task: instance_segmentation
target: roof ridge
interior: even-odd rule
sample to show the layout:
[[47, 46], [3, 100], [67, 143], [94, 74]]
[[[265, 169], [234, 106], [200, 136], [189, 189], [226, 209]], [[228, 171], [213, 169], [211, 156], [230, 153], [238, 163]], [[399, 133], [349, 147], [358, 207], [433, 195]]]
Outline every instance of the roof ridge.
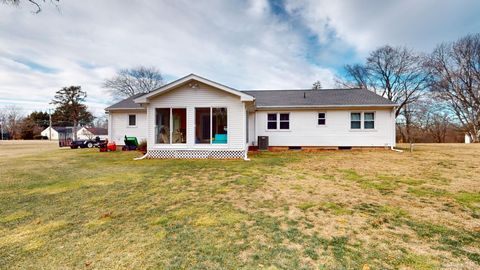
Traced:
[[335, 91], [340, 90], [365, 90], [370, 91], [370, 90], [363, 88], [328, 88], [324, 89], [317, 89], [319, 90], [313, 89], [261, 89], [243, 90], [238, 90], [243, 92], [256, 91], [326, 91], [331, 90]]

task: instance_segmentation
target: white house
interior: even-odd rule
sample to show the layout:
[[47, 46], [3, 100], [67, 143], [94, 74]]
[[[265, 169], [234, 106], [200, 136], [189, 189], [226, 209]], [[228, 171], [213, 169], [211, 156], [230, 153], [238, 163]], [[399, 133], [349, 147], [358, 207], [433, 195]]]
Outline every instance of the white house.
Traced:
[[109, 116], [108, 139], [122, 145], [124, 136], [135, 136], [140, 140], [146, 140], [148, 145], [146, 157], [155, 158], [246, 158], [249, 146], [259, 146], [258, 138], [268, 136], [269, 147], [278, 147], [295, 149], [310, 148], [395, 147], [395, 110], [396, 104], [370, 91], [363, 89], [295, 90], [250, 90], [240, 91], [195, 75], [191, 74], [146, 94], [141, 94], [125, 99], [105, 109]]
[[[59, 134], [55, 127], [48, 127], [42, 131], [41, 132], [41, 136], [45, 136], [52, 140], [58, 140], [59, 138]], [[51, 139], [50, 137], [51, 135]]]
[[[51, 130], [51, 134], [52, 140], [67, 139], [73, 140], [73, 134], [72, 134], [74, 127], [48, 127], [42, 131], [41, 130], [41, 135], [50, 138], [50, 128]], [[98, 136], [100, 139], [104, 139], [108, 138], [108, 133], [107, 129], [102, 128], [84, 127], [79, 127], [77, 131], [77, 139], [82, 140], [90, 139], [94, 139]]]
[[90, 140], [94, 139], [98, 137], [102, 140], [107, 139], [108, 137], [108, 133], [107, 129], [103, 128], [87, 127], [81, 127], [77, 132], [77, 139], [82, 140]]

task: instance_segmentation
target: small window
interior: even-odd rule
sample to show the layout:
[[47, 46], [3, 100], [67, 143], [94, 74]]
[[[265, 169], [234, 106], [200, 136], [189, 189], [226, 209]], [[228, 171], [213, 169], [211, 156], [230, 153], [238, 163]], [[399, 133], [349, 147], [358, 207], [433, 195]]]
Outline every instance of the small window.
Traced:
[[280, 113], [280, 129], [288, 130], [289, 128], [289, 114], [287, 113]]
[[351, 129], [361, 129], [361, 113], [351, 113]]
[[318, 113], [318, 125], [326, 125], [326, 113]]
[[128, 119], [129, 123], [129, 126], [136, 126], [136, 115], [129, 115]]
[[277, 114], [275, 113], [269, 113], [267, 116], [267, 129], [272, 130], [273, 130], [277, 129]]
[[375, 127], [375, 114], [372, 112], [365, 112], [364, 115], [364, 129], [374, 129]]

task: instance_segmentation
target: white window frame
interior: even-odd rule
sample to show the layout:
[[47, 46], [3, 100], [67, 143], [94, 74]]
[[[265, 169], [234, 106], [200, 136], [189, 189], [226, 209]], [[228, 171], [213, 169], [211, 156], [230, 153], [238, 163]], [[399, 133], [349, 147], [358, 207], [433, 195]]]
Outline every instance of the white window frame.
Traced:
[[[227, 106], [207, 106], [203, 107], [194, 107], [194, 120], [195, 124], [193, 125], [194, 127], [194, 134], [196, 131], [196, 109], [199, 108], [209, 108], [210, 110], [210, 138], [209, 143], [200, 143], [194, 142], [195, 145], [217, 145], [222, 146], [229, 145], [230, 143], [230, 134], [228, 130], [230, 126], [230, 122], [229, 124], [230, 119], [229, 114], [229, 110]], [[213, 144], [213, 117], [213, 108], [221, 109], [222, 108], [226, 109], [227, 115], [227, 143], [223, 144]]]
[[[322, 111], [318, 111], [320, 112], [317, 112], [317, 126], [319, 127], [323, 127], [327, 126], [327, 113]], [[318, 123], [320, 119], [324, 119], [325, 120], [325, 124], [320, 124]], [[324, 118], [320, 118], [319, 115], [321, 113], [325, 114], [324, 115]]]
[[[128, 114], [127, 121], [127, 127], [132, 128], [138, 127], [137, 126], [137, 114]], [[135, 123], [134, 125], [130, 125], [130, 116], [134, 116], [135, 118]]]
[[[376, 130], [376, 115], [375, 111], [366, 111], [362, 113], [363, 119], [362, 118], [363, 122], [362, 120], [363, 129], [368, 130]], [[373, 114], [373, 120], [365, 120], [364, 114], [369, 113]], [[365, 128], [365, 121], [371, 121], [369, 122], [373, 121], [373, 128]]]
[[[349, 130], [352, 131], [376, 131], [376, 126], [377, 128], [376, 121], [376, 111], [350, 111], [349, 114]], [[366, 113], [373, 113], [373, 116], [374, 128], [365, 128], [364, 124], [365, 120], [364, 114]], [[356, 129], [354, 129], [351, 127], [352, 117], [352, 113], [359, 113], [360, 115], [360, 128]], [[370, 121], [372, 120], [368, 120], [366, 121]], [[357, 121], [359, 120], [354, 120]]]
[[[155, 108], [155, 119], [156, 117], [156, 109], [168, 109], [170, 110], [169, 115], [169, 143], [158, 143], [155, 141], [155, 144], [158, 145], [187, 145], [188, 141], [188, 137], [186, 133], [185, 135], [187, 136], [185, 138], [186, 142], [184, 143], [173, 143], [172, 141], [173, 137], [173, 109], [185, 109], [187, 120], [186, 118], [187, 124], [187, 134], [188, 132], [188, 114], [187, 110], [189, 110], [185, 107], [157, 107], [159, 108]], [[155, 130], [157, 129], [157, 125], [155, 125]], [[157, 135], [155, 133], [155, 140]]]
[[[266, 115], [266, 127], [265, 125], [266, 131], [290, 131], [291, 129], [291, 113], [289, 112], [268, 112]], [[283, 114], [287, 114], [288, 116], [289, 129], [282, 129], [280, 128], [280, 124], [282, 121], [281, 119], [280, 121], [280, 115]], [[269, 121], [268, 119], [268, 115], [271, 114], [276, 114], [276, 120], [277, 126], [276, 124], [276, 129], [269, 129], [268, 126]], [[283, 121], [284, 122], [288, 122], [284, 120]], [[270, 122], [272, 122], [271, 120]]]

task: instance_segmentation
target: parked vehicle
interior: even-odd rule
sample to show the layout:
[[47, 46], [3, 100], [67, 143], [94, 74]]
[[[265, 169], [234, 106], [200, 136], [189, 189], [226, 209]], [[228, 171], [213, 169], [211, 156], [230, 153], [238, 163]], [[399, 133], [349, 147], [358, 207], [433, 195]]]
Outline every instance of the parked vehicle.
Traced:
[[136, 137], [129, 137], [125, 136], [124, 139], [124, 144], [126, 144], [122, 147], [122, 151], [138, 150], [137, 149], [138, 145], [138, 141]]
[[105, 141], [99, 144], [100, 152], [107, 152], [116, 151], [117, 146], [116, 146], [115, 142], [108, 142], [108, 140], [105, 140]]
[[105, 143], [105, 140], [100, 140], [100, 138], [98, 137], [93, 140], [80, 140], [72, 141], [70, 144], [70, 148], [72, 149], [83, 148], [87, 148], [100, 147], [100, 144]]

